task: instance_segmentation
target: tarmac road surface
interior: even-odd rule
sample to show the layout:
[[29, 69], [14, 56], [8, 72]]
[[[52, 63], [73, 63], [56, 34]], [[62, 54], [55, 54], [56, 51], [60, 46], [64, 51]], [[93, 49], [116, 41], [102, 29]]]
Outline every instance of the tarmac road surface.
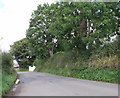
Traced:
[[18, 72], [19, 76], [20, 82], [16, 88], [14, 97], [15, 96], [118, 96], [118, 85], [116, 84], [101, 82], [92, 81], [88, 80], [77, 79], [68, 77], [59, 76], [45, 73], [31, 72]]

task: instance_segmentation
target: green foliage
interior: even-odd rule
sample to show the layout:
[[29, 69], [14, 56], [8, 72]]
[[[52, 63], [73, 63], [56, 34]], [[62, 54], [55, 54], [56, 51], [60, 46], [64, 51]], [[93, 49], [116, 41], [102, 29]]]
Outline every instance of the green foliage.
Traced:
[[93, 67], [92, 68], [88, 68], [84, 70], [75, 72], [72, 73], [76, 73], [72, 75], [75, 75], [72, 77], [78, 78], [91, 80], [102, 81], [114, 83], [118, 83], [118, 69], [105, 67], [101, 67], [97, 68]]
[[11, 87], [14, 83], [16, 79], [17, 75], [15, 70], [14, 72], [12, 69], [11, 74], [3, 73], [2, 76], [2, 95], [3, 95], [7, 94]]
[[28, 68], [28, 66], [31, 66], [35, 58], [35, 57], [34, 53], [33, 55], [30, 49], [28, 47], [28, 40], [25, 38], [21, 40], [14, 43], [11, 47], [11, 52], [14, 57], [14, 60], [15, 58], [20, 66], [20, 68]]
[[116, 53], [119, 59], [120, 57], [120, 46], [119, 48], [120, 44], [120, 36], [118, 36], [117, 39], [116, 43], [113, 45], [115, 45], [117, 49], [116, 48]]
[[116, 33], [118, 29], [118, 13], [117, 15], [118, 10], [116, 9], [117, 5], [117, 3], [99, 3], [95, 2], [91, 3], [75, 2], [68, 3], [70, 2], [57, 2], [59, 3], [48, 5], [49, 4], [39, 5], [37, 10], [32, 14], [32, 18], [30, 20], [30, 24], [29, 28], [27, 32], [27, 37], [29, 41], [30, 47], [35, 55], [41, 57], [39, 58], [44, 59], [48, 58], [57, 52], [62, 51], [69, 51], [74, 50], [78, 52], [79, 53], [83, 52], [91, 56], [91, 52], [98, 48], [99, 47], [105, 43], [101, 41], [105, 39], [109, 41], [111, 36], [115, 35], [115, 31]]
[[32, 13], [32, 18], [30, 20], [30, 26], [27, 32], [27, 39], [28, 37], [30, 47], [35, 54], [37, 56], [41, 57], [41, 59], [47, 58], [53, 54], [53, 50], [55, 46], [55, 42], [53, 40], [56, 38], [48, 29], [52, 21], [54, 21], [54, 14], [52, 13], [55, 13], [55, 10], [52, 9], [56, 9], [56, 6], [53, 5], [52, 7], [52, 4], [50, 8], [48, 4], [45, 4], [43, 5], [38, 6], [38, 10], [34, 11], [33, 15]]
[[[120, 51], [118, 47], [120, 40], [118, 35], [112, 43], [110, 38], [116, 36], [118, 29], [119, 10], [116, 2], [112, 3], [104, 2], [67, 2], [58, 2], [50, 5], [48, 4], [39, 5], [35, 11], [32, 14], [29, 27], [26, 33], [26, 38], [19, 41], [15, 43], [12, 47], [12, 52], [18, 62], [23, 68], [33, 64], [33, 65], [37, 66], [38, 71], [48, 72], [62, 75], [75, 77], [87, 79], [97, 80], [110, 82], [117, 83], [117, 75], [115, 67], [116, 68], [120, 66], [116, 65], [120, 62], [117, 58]], [[26, 58], [30, 56], [32, 58]], [[102, 73], [104, 74], [102, 77]], [[95, 75], [98, 74], [98, 76]], [[106, 73], [105, 71], [106, 68]]]
[[3, 52], [0, 54], [2, 61], [2, 62], [0, 66], [1, 68], [2, 66], [2, 72], [0, 68], [0, 78], [1, 76], [0, 82], [1, 86], [0, 84], [0, 88], [2, 88], [2, 92], [1, 90], [2, 94], [2, 96], [6, 94], [10, 89], [14, 82], [17, 76], [17, 74], [15, 70], [13, 68], [13, 59], [11, 53]]
[[45, 72], [54, 74], [59, 75], [67, 76], [76, 78], [92, 80], [101, 81], [109, 82], [114, 83], [118, 83], [118, 73], [119, 63], [117, 55], [113, 55], [109, 56], [105, 55], [99, 56], [101, 54], [95, 54], [90, 57], [90, 59], [85, 59], [81, 58], [81, 56], [74, 60], [75, 56], [77, 56], [73, 54], [75, 53], [70, 52], [66, 53], [60, 52], [61, 53], [57, 52], [59, 53], [53, 54], [55, 55], [43, 63], [44, 66], [43, 67], [37, 66], [37, 67], [36, 71], [41, 72]]
[[82, 69], [77, 69], [61, 68], [49, 68], [37, 69], [36, 71], [40, 72], [44, 72], [53, 74], [65, 76], [70, 77], [82, 79], [92, 80], [97, 81], [101, 81], [113, 83], [118, 83], [119, 76], [118, 75], [118, 69], [114, 68], [102, 67], [98, 68], [92, 67], [88, 67], [90, 68], [85, 68], [81, 70]]
[[2, 55], [2, 70], [3, 72], [7, 72], [9, 75], [13, 69], [13, 62], [12, 55], [9, 53], [3, 52]]
[[45, 66], [44, 62], [46, 61], [39, 58], [36, 58], [34, 62], [33, 61], [33, 65], [39, 67], [39, 68], [43, 68]]
[[[72, 53], [70, 51], [69, 53], [61, 54], [62, 53], [57, 54], [59, 53], [56, 54], [52, 57], [46, 62], [46, 66], [50, 66], [54, 68], [61, 68], [68, 67], [72, 65], [72, 55], [71, 57]], [[68, 66], [68, 64], [69, 64], [69, 65]]]

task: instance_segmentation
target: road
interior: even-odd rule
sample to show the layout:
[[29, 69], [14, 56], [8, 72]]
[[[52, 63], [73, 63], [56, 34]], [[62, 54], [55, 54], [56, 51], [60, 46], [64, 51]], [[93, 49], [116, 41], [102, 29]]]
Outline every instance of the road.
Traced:
[[116, 84], [101, 82], [92, 81], [79, 79], [72, 78], [60, 76], [45, 73], [29, 72], [19, 72], [20, 84], [19, 83], [15, 91], [15, 95], [13, 96], [118, 96], [118, 85]]

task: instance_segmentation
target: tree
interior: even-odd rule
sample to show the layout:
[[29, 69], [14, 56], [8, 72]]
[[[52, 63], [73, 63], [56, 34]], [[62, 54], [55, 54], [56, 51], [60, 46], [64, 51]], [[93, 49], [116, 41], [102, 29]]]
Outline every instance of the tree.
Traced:
[[50, 4], [52, 5], [45, 4], [43, 5], [39, 5], [37, 10], [32, 14], [32, 17], [30, 21], [30, 25], [27, 33], [27, 37], [29, 41], [32, 51], [42, 58], [47, 58], [54, 55], [52, 54], [58, 51], [69, 51], [73, 50], [77, 52], [78, 55], [82, 53], [83, 52], [87, 54], [90, 54], [93, 50], [98, 48], [99, 47], [104, 44], [104, 40], [110, 40], [110, 37], [115, 35], [117, 31], [118, 27], [118, 15], [116, 7], [117, 7], [117, 3], [105, 3], [95, 2], [91, 3], [79, 2], [58, 2], [55, 4]]
[[[32, 18], [30, 20], [30, 26], [27, 32], [27, 37], [29, 41], [30, 45], [30, 46], [36, 55], [42, 57], [40, 58], [45, 58], [49, 56], [49, 55], [52, 56], [53, 56], [54, 49], [55, 45], [56, 44], [54, 40], [57, 38], [48, 30], [50, 25], [52, 22], [53, 20], [54, 22], [54, 16], [55, 10], [52, 9], [56, 9], [56, 6], [52, 5], [54, 6], [51, 5], [50, 7], [48, 4], [43, 4], [45, 5], [39, 5], [37, 10], [32, 14]], [[35, 48], [32, 48], [33, 47]]]
[[20, 68], [28, 68], [28, 66], [31, 66], [35, 58], [35, 55], [31, 53], [31, 51], [28, 47], [28, 40], [25, 38], [21, 40], [14, 43], [11, 47], [11, 52], [14, 58], [15, 60], [16, 58], [16, 60], [20, 66]]

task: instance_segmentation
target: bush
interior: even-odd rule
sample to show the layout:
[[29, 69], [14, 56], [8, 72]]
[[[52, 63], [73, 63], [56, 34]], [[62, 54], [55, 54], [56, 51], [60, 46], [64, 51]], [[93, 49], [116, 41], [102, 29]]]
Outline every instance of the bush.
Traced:
[[45, 67], [44, 62], [45, 64], [45, 60], [39, 59], [41, 58], [36, 58], [34, 62], [33, 61], [33, 65], [39, 67], [40, 68]]
[[[101, 81], [111, 82], [114, 83], [118, 83], [118, 68], [120, 68], [120, 60], [118, 58], [118, 53], [119, 53], [117, 45], [117, 41], [114, 41], [116, 42], [106, 44], [106, 45], [100, 47], [95, 50], [91, 51], [78, 52], [74, 50], [75, 51], [65, 52], [57, 52], [57, 53], [52, 56], [54, 57], [52, 57], [47, 60], [42, 62], [42, 60], [37, 59], [37, 61], [41, 61], [38, 63], [36, 64], [39, 64], [37, 68], [36, 71], [41, 72], [45, 72], [54, 74], [59, 75], [68, 76], [76, 78], [92, 80]], [[39, 67], [40, 64], [39, 63], [41, 62], [44, 64], [41, 64], [45, 66]]]
[[46, 67], [59, 68], [67, 68], [72, 66], [73, 64], [73, 53], [72, 52], [62, 53], [64, 52], [60, 52], [55, 54], [54, 55], [54, 56], [48, 59], [46, 63], [45, 62]]
[[0, 85], [2, 89], [1, 93], [2, 91], [2, 95], [4, 95], [9, 91], [11, 87], [14, 83], [15, 79], [16, 79], [17, 75], [16, 71], [13, 69], [13, 62], [12, 55], [9, 53], [4, 52], [0, 54], [2, 62], [0, 66], [1, 68], [2, 66], [2, 72], [0, 69], [0, 74], [1, 78], [2, 78], [0, 82], [2, 82], [0, 84], [3, 84], [1, 85]]
[[3, 52], [2, 55], [2, 68], [3, 72], [5, 72], [9, 74], [9, 72], [10, 74], [13, 69], [13, 64], [12, 55], [9, 53], [7, 53]]

